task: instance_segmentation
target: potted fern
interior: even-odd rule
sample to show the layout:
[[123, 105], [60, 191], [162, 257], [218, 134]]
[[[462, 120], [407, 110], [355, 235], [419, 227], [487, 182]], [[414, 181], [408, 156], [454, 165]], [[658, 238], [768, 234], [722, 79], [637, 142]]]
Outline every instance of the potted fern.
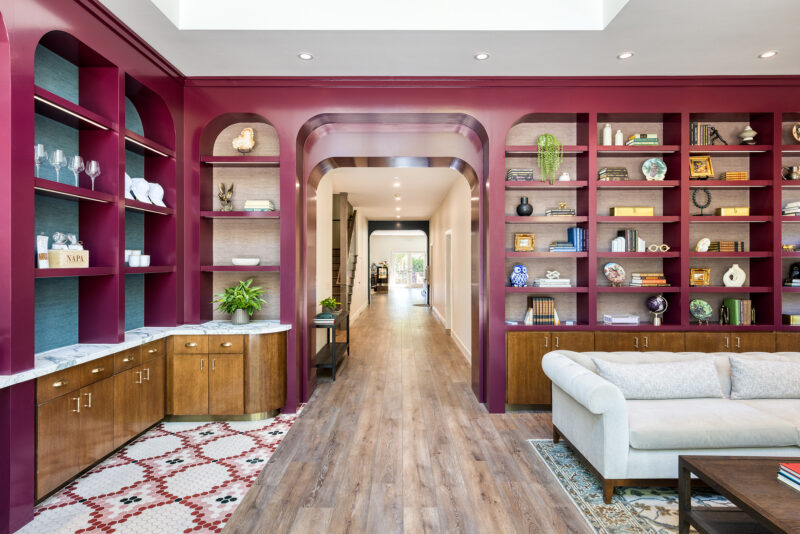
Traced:
[[217, 309], [231, 315], [231, 323], [235, 325], [248, 324], [253, 313], [261, 310], [261, 306], [265, 301], [261, 296], [265, 291], [260, 287], [252, 287], [253, 279], [245, 281], [241, 281], [235, 286], [226, 288], [224, 292], [215, 295], [212, 303], [218, 304]]

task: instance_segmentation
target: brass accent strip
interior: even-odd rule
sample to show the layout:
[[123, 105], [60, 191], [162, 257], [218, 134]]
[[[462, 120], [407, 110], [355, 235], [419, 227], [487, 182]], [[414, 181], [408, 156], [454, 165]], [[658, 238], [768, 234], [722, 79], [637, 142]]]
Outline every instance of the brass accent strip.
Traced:
[[208, 422], [231, 421], [258, 421], [273, 418], [279, 414], [280, 410], [276, 409], [271, 411], [237, 415], [167, 415], [163, 418], [165, 422]]

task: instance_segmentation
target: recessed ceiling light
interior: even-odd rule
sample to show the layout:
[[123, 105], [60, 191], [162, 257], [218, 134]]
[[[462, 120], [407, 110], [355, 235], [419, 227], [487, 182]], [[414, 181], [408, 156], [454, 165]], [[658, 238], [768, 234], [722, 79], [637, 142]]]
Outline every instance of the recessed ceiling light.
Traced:
[[396, 211], [401, 211], [401, 207], [397, 206], [399, 207], [396, 207]]
[[400, 187], [400, 182], [396, 182], [392, 185], [397, 188]]
[[634, 53], [631, 51], [621, 52], [617, 57], [617, 59], [624, 60], [633, 57]]
[[770, 50], [762, 53], [758, 56], [761, 59], [767, 59], [775, 57], [778, 53], [778, 50]]
[[474, 59], [479, 60], [479, 61], [486, 60], [490, 57], [489, 54], [484, 52], [485, 53], [479, 53], [475, 54]]
[[309, 53], [304, 53], [306, 52], [298, 54], [298, 58], [302, 60], [311, 60], [313, 59], [313, 55]]

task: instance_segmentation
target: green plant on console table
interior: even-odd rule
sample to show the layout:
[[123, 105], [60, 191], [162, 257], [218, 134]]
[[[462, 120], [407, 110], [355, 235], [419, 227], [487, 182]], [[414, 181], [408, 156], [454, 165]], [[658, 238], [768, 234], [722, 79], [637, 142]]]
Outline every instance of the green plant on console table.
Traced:
[[320, 301], [320, 305], [322, 306], [323, 310], [327, 310], [334, 311], [341, 307], [341, 303], [331, 296]]
[[217, 309], [226, 313], [231, 314], [240, 309], [247, 311], [251, 317], [255, 311], [261, 311], [261, 303], [267, 302], [260, 297], [265, 291], [260, 287], [251, 287], [253, 280], [250, 279], [246, 281], [241, 281], [235, 286], [226, 288], [224, 292], [215, 295], [212, 303], [218, 304]]
[[563, 160], [563, 144], [552, 134], [547, 133], [539, 136], [537, 140], [537, 163], [542, 177], [542, 181], [546, 181], [549, 176], [551, 185], [556, 181], [556, 174]]

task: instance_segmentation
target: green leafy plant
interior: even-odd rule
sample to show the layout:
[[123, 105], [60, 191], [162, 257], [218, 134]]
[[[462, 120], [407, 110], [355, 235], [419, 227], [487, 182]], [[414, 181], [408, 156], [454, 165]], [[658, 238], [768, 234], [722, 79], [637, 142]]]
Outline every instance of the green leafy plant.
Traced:
[[549, 177], [551, 185], [555, 182], [557, 172], [563, 160], [563, 144], [552, 134], [547, 133], [539, 136], [537, 140], [537, 163], [542, 177], [542, 181], [546, 181]]
[[320, 301], [320, 305], [324, 308], [328, 308], [332, 310], [336, 310], [337, 308], [341, 306], [341, 303], [331, 296], [324, 299]]
[[235, 286], [226, 288], [224, 292], [214, 295], [212, 302], [218, 304], [217, 309], [226, 313], [232, 314], [239, 309], [246, 310], [251, 317], [255, 311], [261, 310], [261, 304], [266, 301], [260, 297], [265, 291], [260, 287], [252, 287], [253, 279], [245, 281], [241, 281]]

